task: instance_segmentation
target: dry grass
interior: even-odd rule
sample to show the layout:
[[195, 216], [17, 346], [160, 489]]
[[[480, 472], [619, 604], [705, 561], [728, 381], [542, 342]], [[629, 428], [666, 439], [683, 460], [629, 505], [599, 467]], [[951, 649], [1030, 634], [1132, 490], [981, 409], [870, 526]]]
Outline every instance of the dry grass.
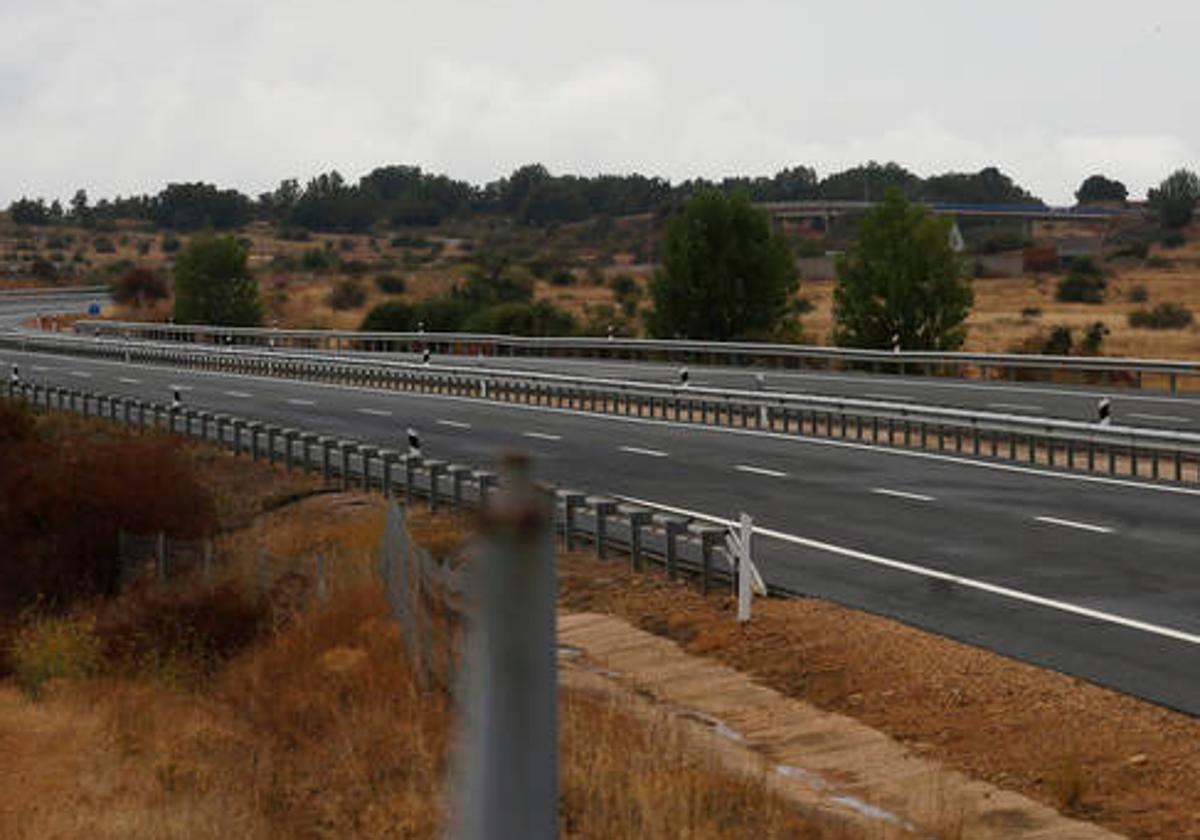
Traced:
[[[289, 574], [304, 575], [304, 556], [317, 549], [335, 552], [343, 559], [330, 603], [303, 611], [247, 648], [193, 670], [204, 679], [177, 680], [137, 656], [99, 669], [60, 669], [46, 678], [38, 704], [0, 685], [0, 837], [42, 838], [277, 837], [433, 837], [446, 825], [453, 713], [451, 697], [418, 685], [378, 585], [355, 571], [370, 568], [381, 522], [379, 502], [354, 493], [311, 498], [271, 514], [224, 544], [232, 557], [261, 545], [299, 557]], [[765, 779], [731, 772], [716, 758], [693, 749], [679, 724], [665, 715], [649, 717], [610, 699], [566, 690], [561, 703], [561, 832], [564, 837], [850, 837], [807, 820], [771, 792]], [[143, 591], [100, 607], [99, 633], [108, 639], [117, 615], [138, 628], [133, 638], [176, 638], [181, 626], [202, 623], [204, 618], [166, 602], [203, 603], [204, 593], [178, 593], [158, 603]], [[438, 552], [453, 552], [471, 533], [468, 519], [413, 514], [411, 528]]]

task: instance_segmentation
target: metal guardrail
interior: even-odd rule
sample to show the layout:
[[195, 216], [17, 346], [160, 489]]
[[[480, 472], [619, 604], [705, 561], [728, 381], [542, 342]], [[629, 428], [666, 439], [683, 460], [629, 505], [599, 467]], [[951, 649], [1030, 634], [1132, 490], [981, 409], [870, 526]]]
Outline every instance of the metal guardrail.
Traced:
[[568, 358], [577, 357], [828, 369], [1004, 379], [1056, 375], [1101, 379], [1142, 388], [1146, 378], [1161, 380], [1165, 390], [1177, 394], [1181, 378], [1200, 382], [1200, 361], [955, 352], [887, 351], [772, 343], [613, 338], [534, 338], [484, 334], [407, 332], [403, 333], [243, 328], [84, 320], [74, 323], [76, 333], [92, 336], [210, 345], [366, 353], [414, 352], [427, 348], [440, 355], [537, 356]]
[[1195, 483], [1200, 480], [1200, 434], [869, 400], [767, 391], [743, 391], [483, 368], [430, 365], [355, 356], [326, 356], [254, 350], [231, 351], [184, 345], [13, 333], [0, 335], [1, 346], [230, 373], [265, 376], [555, 407], [590, 413], [609, 414], [790, 435], [821, 436], [872, 445], [915, 448], [1093, 472]]
[[0, 290], [0, 302], [8, 300], [18, 300], [28, 298], [38, 298], [55, 299], [65, 297], [93, 296], [103, 294], [110, 292], [107, 286], [100, 285], [98, 286], [76, 287], [39, 287], [6, 289]]
[[[411, 505], [423, 500], [432, 511], [442, 507], [485, 508], [500, 482], [496, 472], [400, 452], [356, 441], [239, 417], [189, 408], [174, 409], [166, 404], [75, 388], [26, 382], [6, 385], [3, 394], [28, 401], [34, 407], [100, 418], [141, 430], [161, 430], [219, 444], [236, 454], [297, 470], [319, 472], [326, 481], [391, 494]], [[702, 519], [643, 504], [622, 504], [616, 496], [594, 495], [543, 483], [541, 487], [553, 500], [556, 532], [567, 550], [577, 550], [583, 542], [591, 546], [600, 559], [607, 559], [615, 552], [627, 554], [633, 570], [641, 571], [645, 563], [658, 562], [672, 578], [682, 575], [696, 577], [705, 593], [715, 585], [733, 582], [733, 561], [724, 542], [727, 528]]]

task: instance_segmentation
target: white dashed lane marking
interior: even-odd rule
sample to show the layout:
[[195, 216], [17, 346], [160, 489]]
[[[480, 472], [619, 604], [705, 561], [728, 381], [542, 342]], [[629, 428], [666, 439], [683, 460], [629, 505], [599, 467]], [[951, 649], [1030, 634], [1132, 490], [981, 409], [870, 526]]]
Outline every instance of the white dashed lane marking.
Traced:
[[560, 435], [531, 431], [522, 433], [524, 437], [535, 439], [551, 441], [560, 441], [563, 437]]
[[242, 399], [246, 399], [251, 398], [251, 394], [245, 392], [239, 391], [225, 391], [224, 394], [231, 397]]
[[1043, 523], [1095, 533], [1108, 534], [1113, 533], [1113, 528], [1070, 520], [1047, 516], [1036, 516], [1035, 520]]
[[619, 450], [623, 452], [653, 457], [668, 457], [665, 451], [628, 446], [620, 446]]
[[361, 408], [356, 410], [360, 413], [367, 415], [381, 417], [388, 417], [392, 416], [392, 412], [384, 410], [368, 408]]
[[141, 380], [133, 378], [123, 377], [119, 377], [118, 381], [127, 384], [141, 384]]
[[935, 497], [916, 493], [888, 489], [888, 488], [877, 487], [870, 490], [873, 494], [888, 496], [913, 501], [928, 502], [935, 501]]
[[92, 374], [87, 372], [79, 371], [69, 371], [70, 375], [75, 377], [82, 378], [92, 378]]
[[786, 472], [750, 465], [741, 464], [735, 465], [734, 469], [741, 472], [775, 478], [782, 478], [787, 476]]
[[471, 424], [459, 421], [442, 419], [435, 422], [440, 425], [452, 428], [467, 430], [471, 429]]
[[300, 406], [316, 406], [316, 401], [306, 399], [292, 398], [285, 400], [288, 404]]

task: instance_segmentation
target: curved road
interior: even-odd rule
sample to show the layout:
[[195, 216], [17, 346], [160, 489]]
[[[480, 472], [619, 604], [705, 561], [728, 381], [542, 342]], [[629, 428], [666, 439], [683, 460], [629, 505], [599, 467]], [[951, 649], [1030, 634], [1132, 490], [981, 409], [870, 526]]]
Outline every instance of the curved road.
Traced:
[[[934, 453], [882, 450], [843, 442], [738, 430], [699, 428], [643, 419], [576, 414], [572, 411], [72, 358], [0, 351], [3, 364], [18, 363], [24, 376], [43, 381], [162, 401], [179, 385], [187, 404], [400, 449], [405, 426], [417, 426], [429, 456], [487, 466], [502, 452], [521, 449], [533, 454], [544, 479], [585, 491], [614, 493], [699, 513], [731, 518], [745, 509], [765, 531], [756, 546], [760, 567], [770, 583], [895, 618], [1198, 715], [1200, 706], [1200, 490], [1048, 471]], [[15, 316], [7, 306], [0, 320]]]

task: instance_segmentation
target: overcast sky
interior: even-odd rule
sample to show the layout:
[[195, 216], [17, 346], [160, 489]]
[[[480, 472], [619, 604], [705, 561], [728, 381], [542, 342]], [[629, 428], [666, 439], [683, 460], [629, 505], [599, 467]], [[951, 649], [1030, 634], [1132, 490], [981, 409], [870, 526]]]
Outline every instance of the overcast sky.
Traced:
[[336, 169], [351, 180], [384, 163], [410, 163], [482, 184], [538, 160], [557, 173], [642, 172], [672, 178], [773, 173], [786, 165], [811, 164], [822, 174], [872, 159], [897, 161], [921, 174], [996, 165], [1052, 203], [1066, 203], [1082, 178], [1096, 170], [1124, 180], [1137, 197], [1176, 166], [1200, 167], [1199, 4], [1196, 0], [1004, 0], [988, 4], [958, 0], [826, 0], [815, 2], [641, 0], [488, 2], [381, 0], [36, 0], [0, 0], [0, 205], [23, 194], [68, 198], [80, 186], [94, 197], [158, 190], [169, 181], [204, 180], [258, 194], [285, 179]]

